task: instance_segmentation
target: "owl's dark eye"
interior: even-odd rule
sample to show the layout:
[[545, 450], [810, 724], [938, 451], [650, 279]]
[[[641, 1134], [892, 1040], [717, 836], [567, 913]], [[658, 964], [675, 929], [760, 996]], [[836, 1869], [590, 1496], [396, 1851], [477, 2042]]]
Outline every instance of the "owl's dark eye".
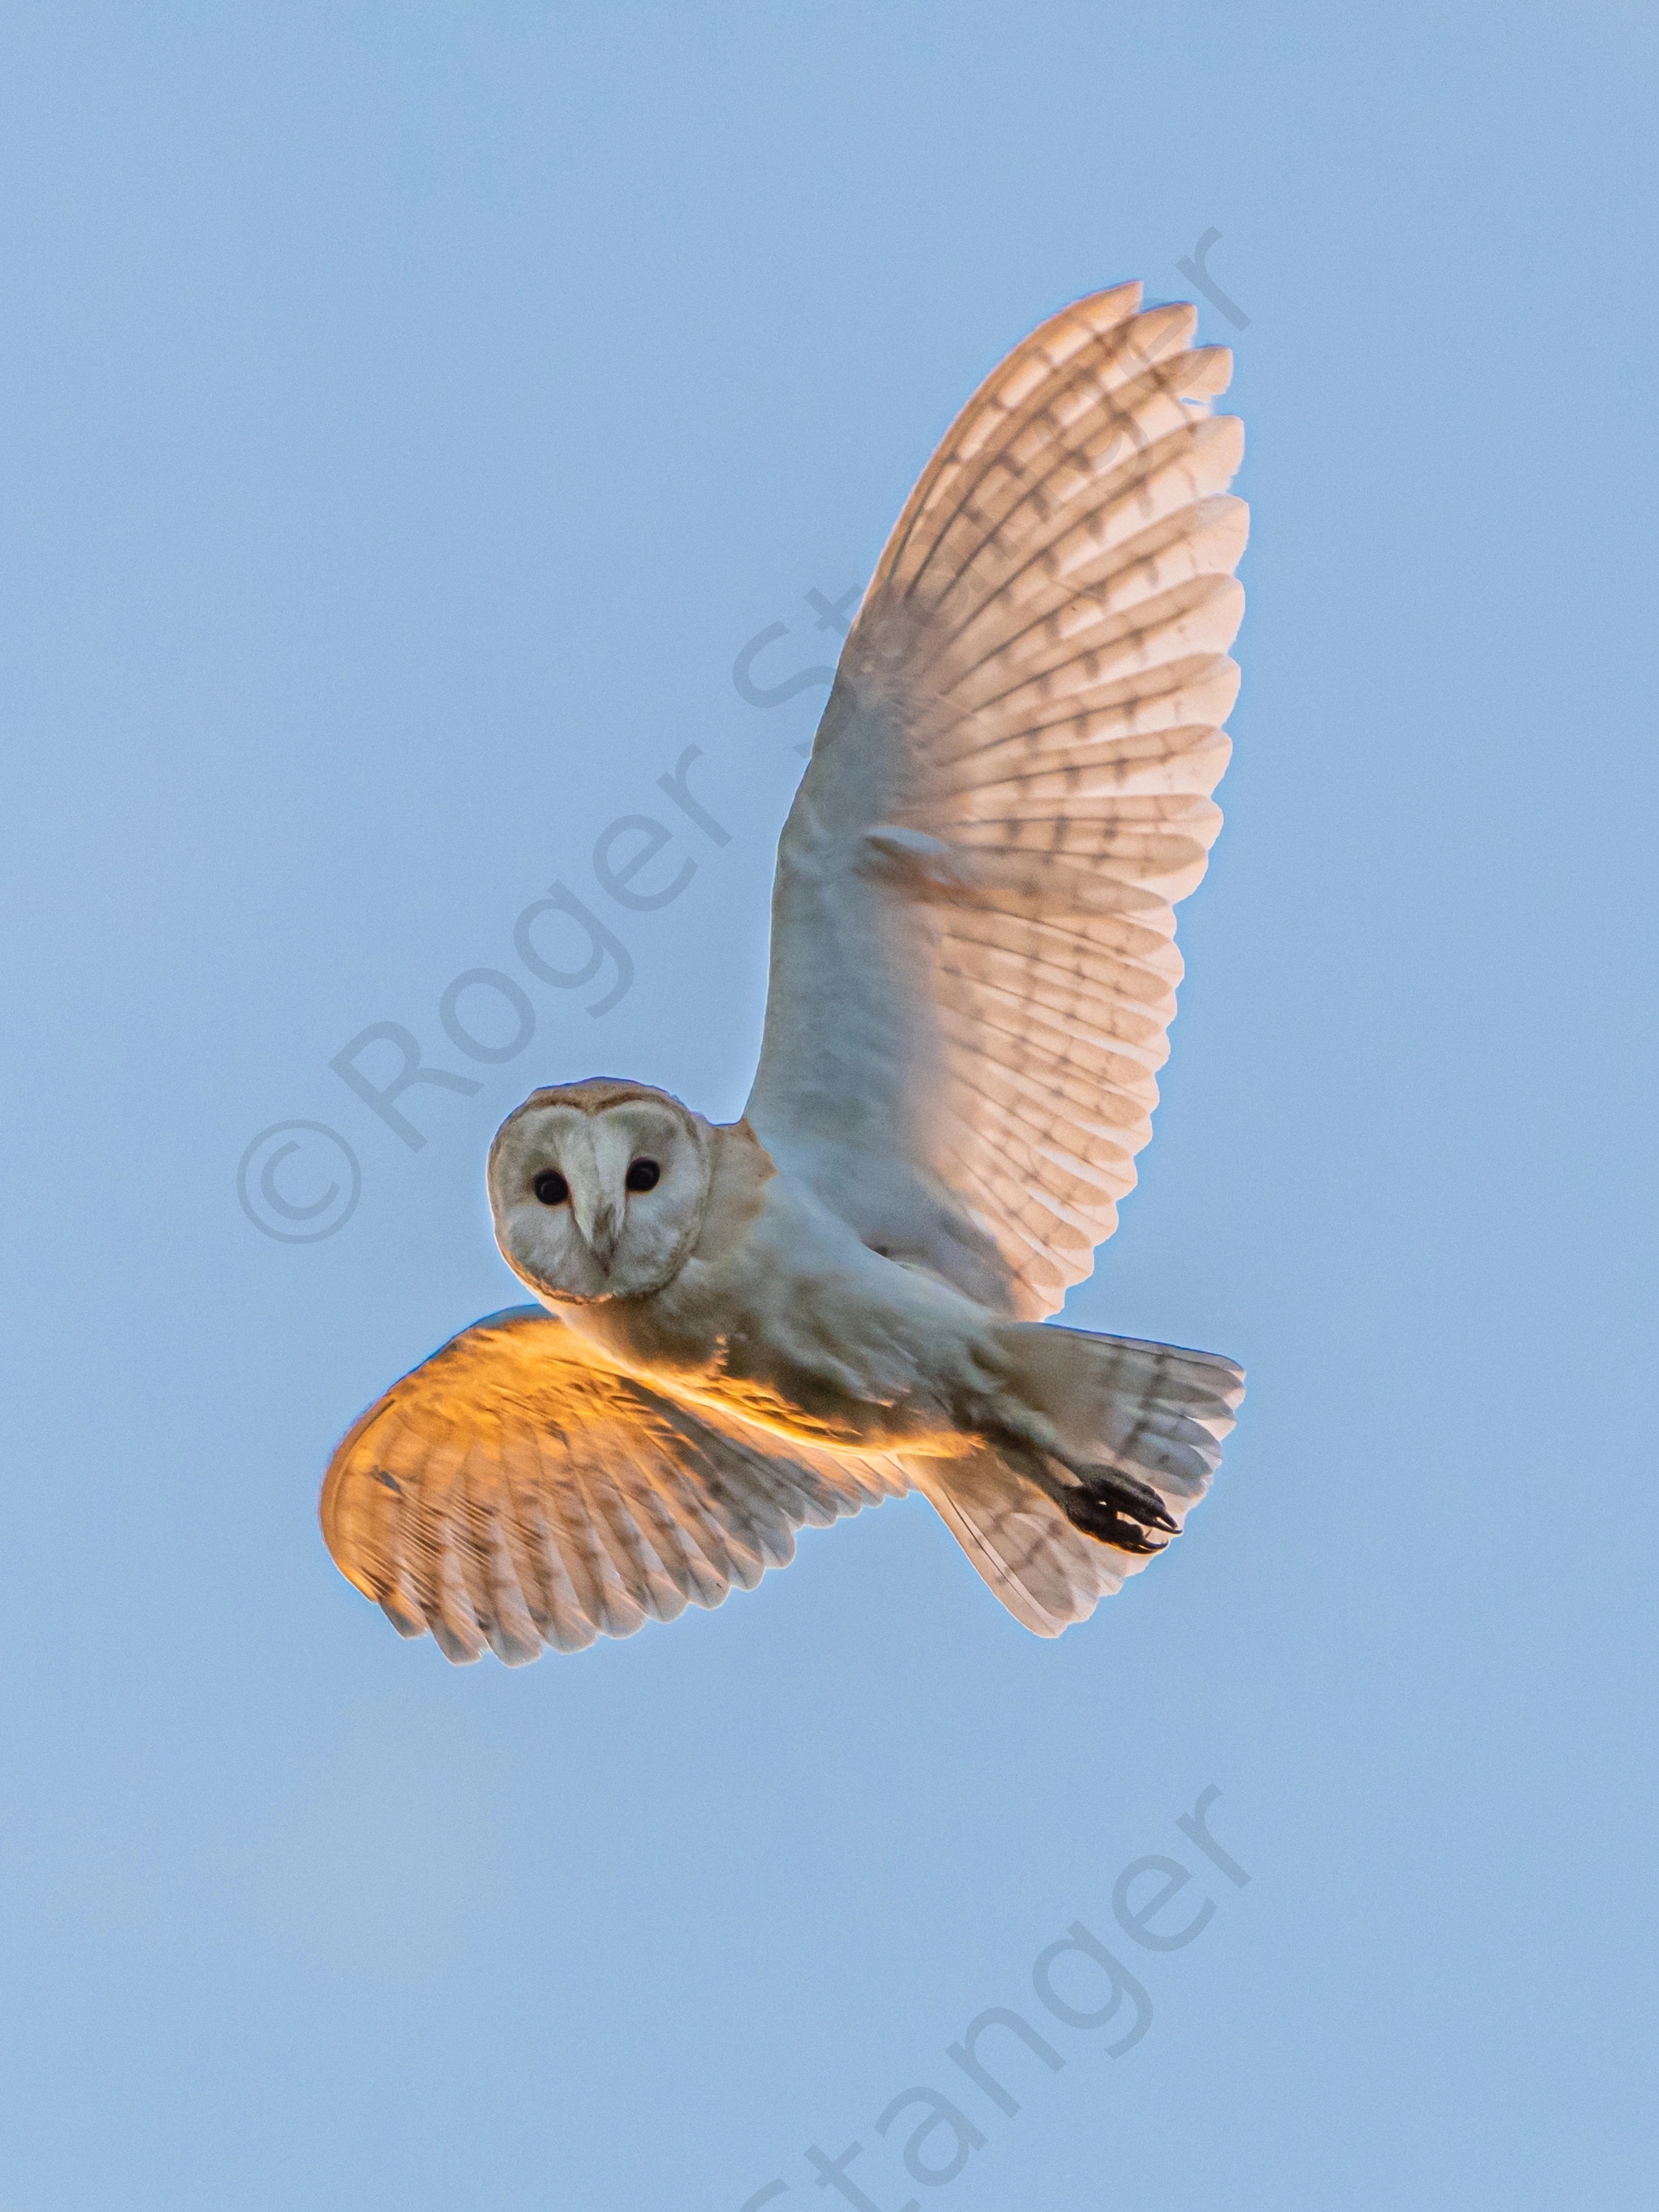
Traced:
[[660, 1169], [657, 1161], [648, 1158], [640, 1158], [632, 1162], [624, 1176], [625, 1189], [634, 1193], [648, 1192], [657, 1185], [660, 1178]]
[[568, 1185], [564, 1176], [556, 1170], [545, 1170], [537, 1176], [532, 1186], [535, 1196], [544, 1205], [555, 1207], [564, 1204], [569, 1197]]

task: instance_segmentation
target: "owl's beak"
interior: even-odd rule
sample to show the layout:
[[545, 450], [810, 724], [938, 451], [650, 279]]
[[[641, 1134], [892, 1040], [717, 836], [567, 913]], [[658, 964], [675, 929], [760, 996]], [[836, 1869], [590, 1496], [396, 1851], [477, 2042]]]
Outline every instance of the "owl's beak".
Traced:
[[623, 1227], [623, 1212], [601, 1191], [585, 1192], [578, 1188], [572, 1193], [573, 1207], [578, 1229], [603, 1272], [610, 1273]]

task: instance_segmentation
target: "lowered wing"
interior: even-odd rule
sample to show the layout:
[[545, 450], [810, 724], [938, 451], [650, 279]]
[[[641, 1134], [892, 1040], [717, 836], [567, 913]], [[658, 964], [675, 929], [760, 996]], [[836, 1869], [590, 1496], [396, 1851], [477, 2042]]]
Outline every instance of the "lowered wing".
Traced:
[[736, 1419], [689, 1407], [604, 1364], [584, 1341], [538, 1305], [509, 1310], [470, 1327], [403, 1379], [358, 1421], [332, 1456], [319, 1509], [325, 1542], [340, 1571], [409, 1638], [429, 1632], [452, 1662], [476, 1661], [487, 1644], [509, 1665], [637, 1631], [647, 1617], [671, 1621], [690, 1603], [708, 1607], [793, 1559], [797, 1527], [825, 1524], [908, 1486], [895, 1462], [850, 1460], [794, 1444]]

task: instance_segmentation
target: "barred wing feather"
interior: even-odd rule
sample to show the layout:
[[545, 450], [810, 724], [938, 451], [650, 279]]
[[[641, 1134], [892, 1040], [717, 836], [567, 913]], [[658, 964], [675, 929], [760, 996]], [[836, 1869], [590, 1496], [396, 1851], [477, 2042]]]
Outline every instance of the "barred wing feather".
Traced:
[[694, 1409], [602, 1363], [582, 1340], [538, 1305], [509, 1310], [469, 1328], [397, 1384], [359, 1420], [335, 1453], [322, 1489], [320, 1515], [325, 1542], [341, 1571], [410, 1638], [429, 1632], [452, 1662], [473, 1662], [488, 1646], [509, 1664], [635, 1632], [647, 1618], [671, 1621], [690, 1603], [710, 1607], [793, 1558], [796, 1527], [825, 1524], [909, 1486], [897, 1463], [821, 1453], [699, 1407]]
[[1242, 426], [1208, 410], [1231, 372], [1226, 350], [1194, 347], [1190, 306], [1139, 310], [1139, 286], [1085, 298], [1040, 327], [992, 374], [958, 417], [908, 502], [864, 598], [779, 849], [766, 1032], [747, 1116], [767, 1148], [879, 1249], [933, 1270], [1000, 1313], [1030, 1319], [1054, 1312], [1112, 1230], [1150, 1126], [1182, 965], [1174, 941], [1174, 905], [1200, 880], [1221, 817], [1210, 795], [1225, 768], [1237, 669], [1227, 654], [1243, 610], [1233, 569], [1246, 541], [1246, 508], [1225, 490], [1242, 456]]

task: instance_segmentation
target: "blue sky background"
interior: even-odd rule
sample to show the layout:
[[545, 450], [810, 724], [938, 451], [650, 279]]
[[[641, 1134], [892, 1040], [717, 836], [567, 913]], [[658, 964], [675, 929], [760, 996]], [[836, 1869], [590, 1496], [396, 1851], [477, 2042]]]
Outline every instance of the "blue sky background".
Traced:
[[[7, 1478], [0, 1498], [0, 2204], [9, 2212], [818, 2206], [804, 2150], [865, 2145], [848, 2172], [883, 2212], [1182, 2212], [1650, 2203], [1653, 2096], [1656, 17], [1652, 7], [18, 7], [0, 69], [0, 702], [3, 705]], [[1122, 1227], [1067, 1318], [1244, 1360], [1251, 1383], [1218, 1487], [1175, 1554], [1055, 1645], [999, 1610], [920, 1501], [824, 1534], [717, 1613], [514, 1674], [405, 1646], [333, 1571], [313, 1518], [327, 1453], [360, 1408], [431, 1347], [519, 1293], [492, 1246], [482, 1174], [496, 1121], [534, 1085], [600, 1071], [661, 1082], [717, 1118], [740, 1106], [762, 1018], [766, 903], [775, 843], [823, 686], [757, 708], [736, 693], [739, 648], [786, 625], [754, 665], [768, 689], [823, 662], [807, 597], [864, 579], [915, 474], [980, 376], [1067, 298], [1139, 276], [1153, 296], [1190, 296], [1176, 264], [1209, 229], [1209, 270], [1248, 327], [1205, 303], [1206, 337], [1235, 343], [1255, 515], [1227, 823], [1209, 878], [1183, 912], [1189, 968], [1159, 1115]], [[337, 1233], [307, 1245], [260, 1234], [238, 1205], [251, 1139], [289, 1119], [328, 1124], [352, 1148], [362, 1194]], [[1080, 1919], [1132, 1963], [1155, 2008], [1120, 2059], [1037, 2008], [1030, 1965]], [[556, 878], [615, 927], [635, 965], [615, 1008], [532, 980], [513, 949], [514, 919]], [[368, 1025], [394, 1021], [480, 1091], [410, 1092], [411, 1152], [329, 1070]], [[460, 1058], [440, 1024], [446, 987], [471, 968], [511, 973], [529, 991], [534, 1040], [508, 1063]], [[1115, 1925], [1119, 1871], [1173, 1855], [1216, 1904], [1190, 1944], [1139, 1952]], [[919, 2187], [898, 2152], [913, 2112], [883, 2142], [889, 2100], [920, 2083], [954, 2095], [986, 2138], [947, 2185]], [[1008, 2118], [952, 2070], [945, 2047], [988, 2005], [1041, 2021], [1065, 2064], [1011, 2064]], [[599, 890], [594, 841], [620, 815], [659, 817], [674, 836], [642, 884], [696, 865], [660, 909], [626, 914]], [[1202, 1861], [1174, 1820], [1213, 1784], [1243, 1889]], [[691, 744], [721, 848], [673, 813], [654, 781]]]

